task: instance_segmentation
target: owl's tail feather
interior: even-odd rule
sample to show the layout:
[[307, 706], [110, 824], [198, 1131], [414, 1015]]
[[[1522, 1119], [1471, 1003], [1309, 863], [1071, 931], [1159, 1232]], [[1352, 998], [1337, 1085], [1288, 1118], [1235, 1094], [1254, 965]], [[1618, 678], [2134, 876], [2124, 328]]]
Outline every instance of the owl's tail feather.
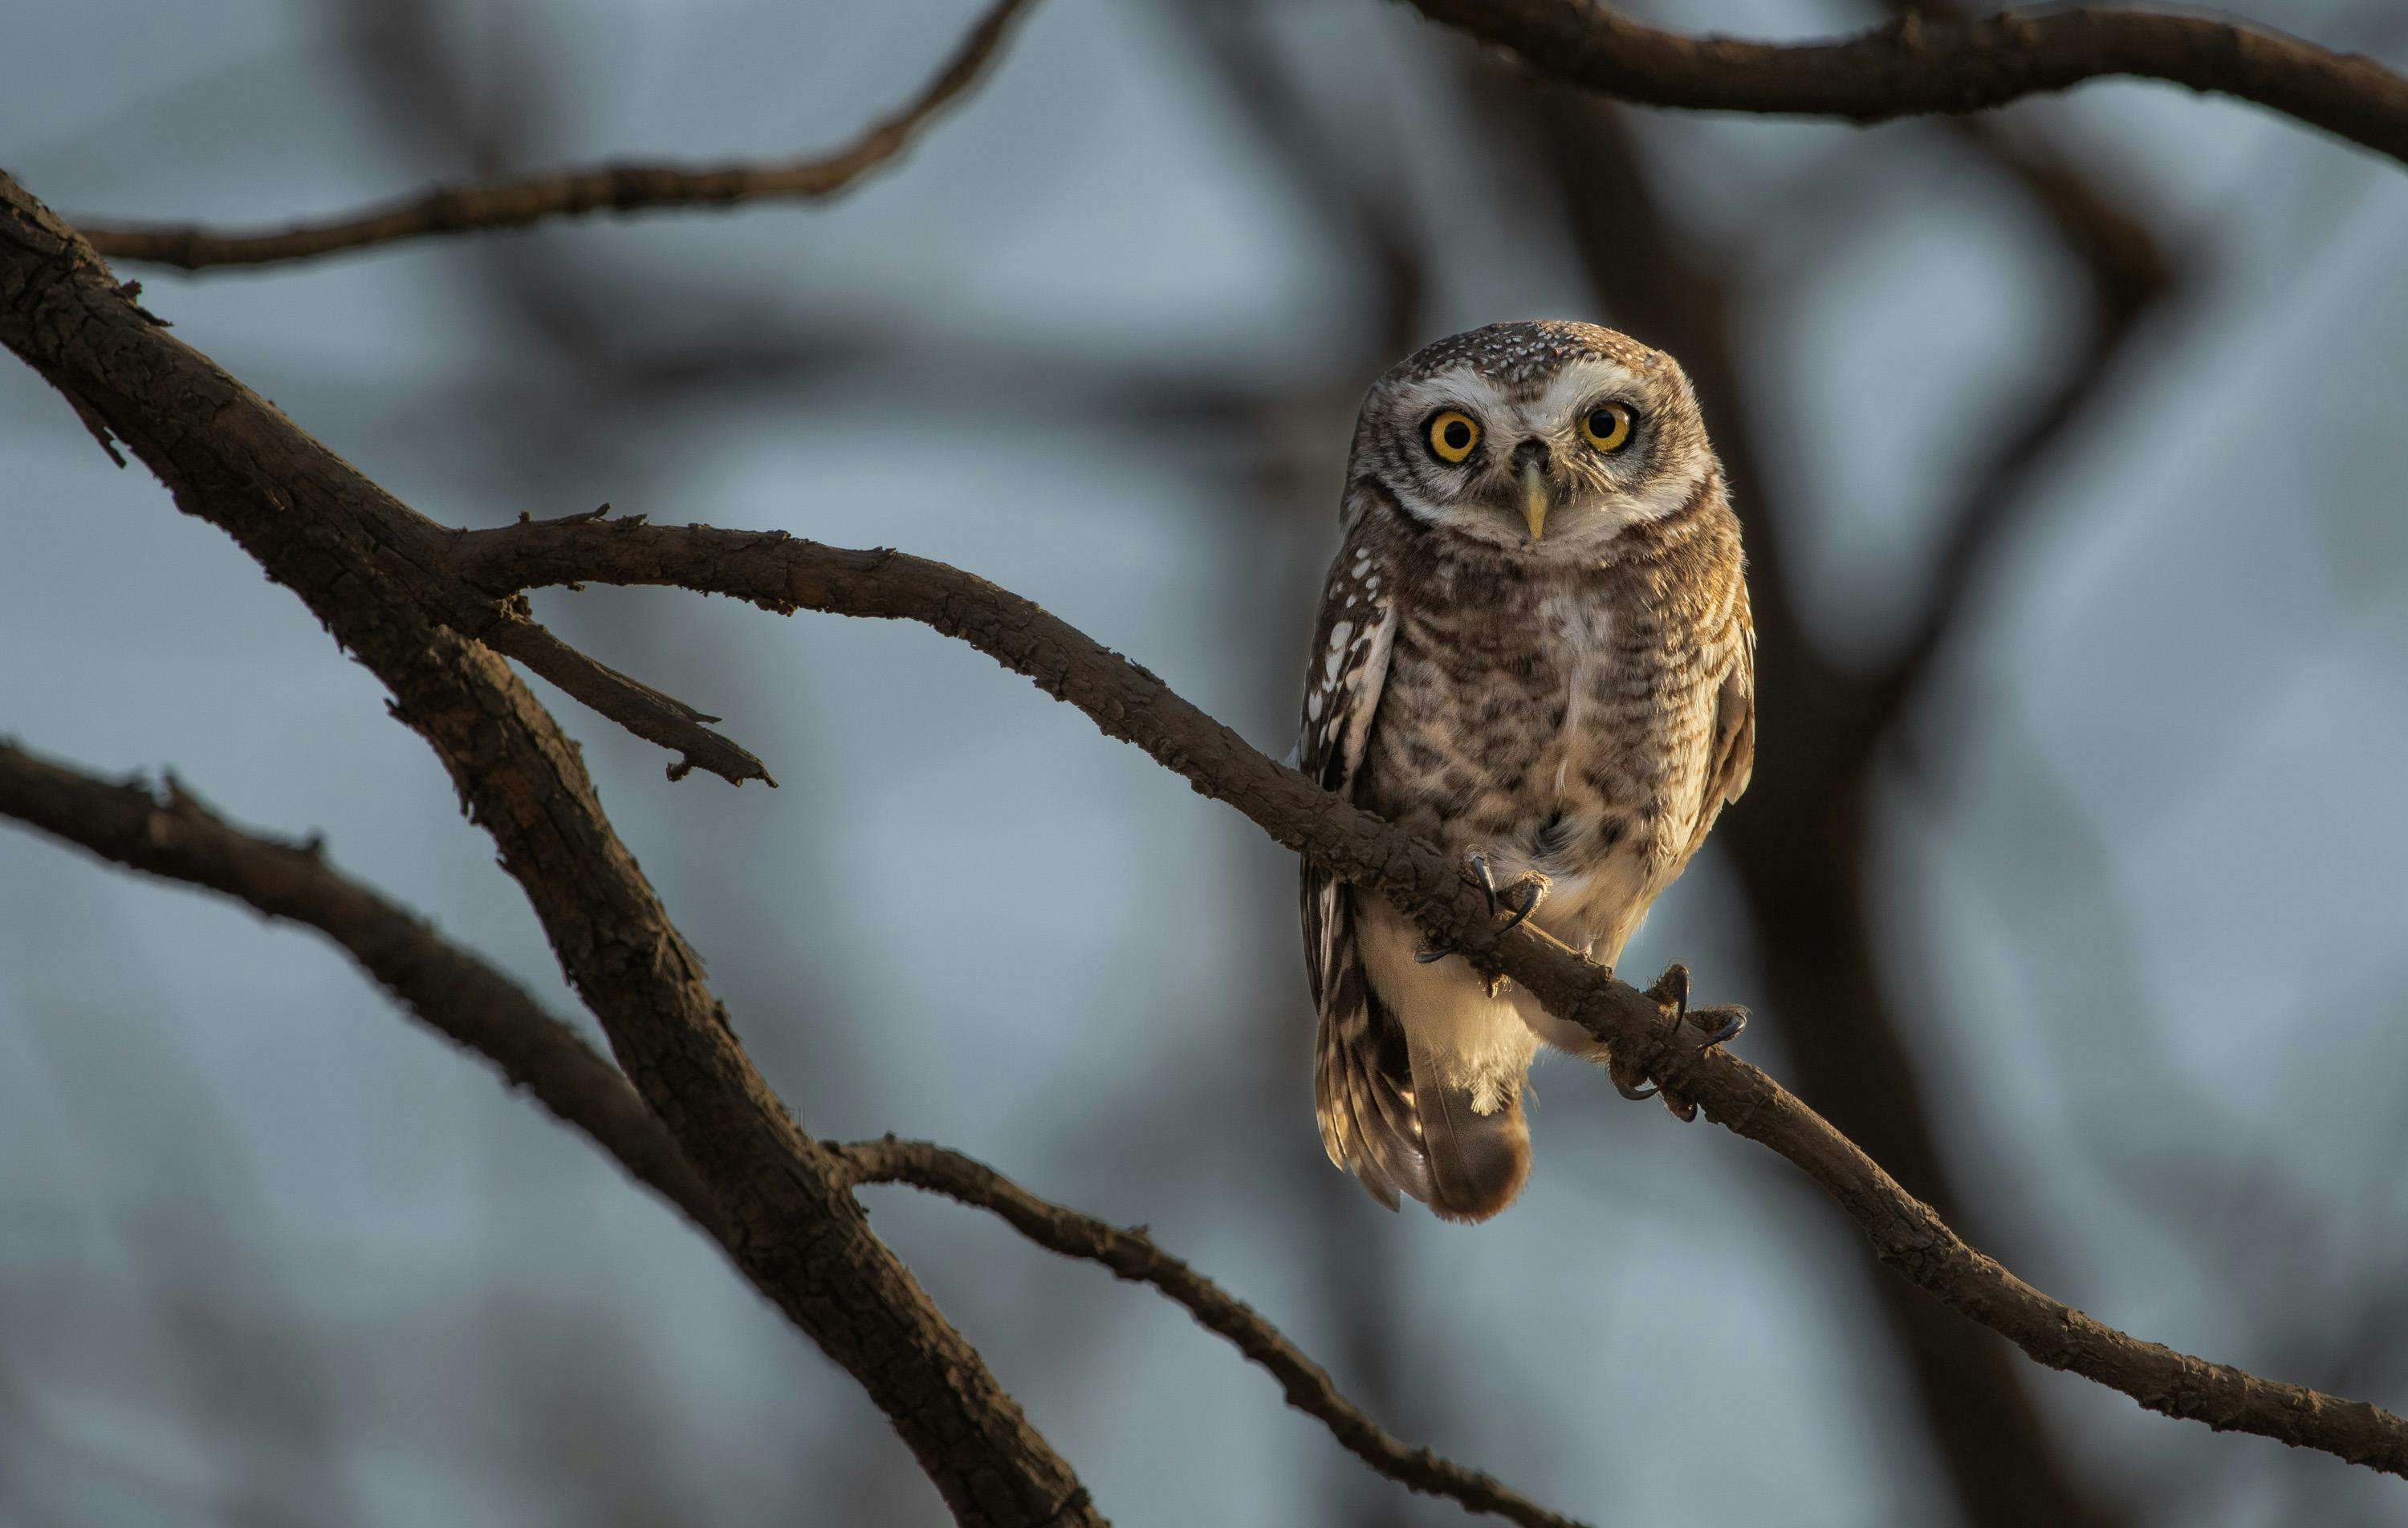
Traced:
[[1334, 1164], [1353, 1172], [1369, 1195], [1391, 1210], [1398, 1208], [1400, 1193], [1427, 1202], [1431, 1190], [1402, 1032], [1369, 991], [1368, 982], [1350, 950], [1322, 1011], [1316, 1065], [1316, 1113], [1325, 1148]]
[[1443, 1084], [1423, 1046], [1411, 1045], [1412, 1076], [1428, 1170], [1429, 1192], [1422, 1196], [1437, 1215], [1451, 1221], [1474, 1223], [1493, 1217], [1512, 1203], [1526, 1181], [1533, 1161], [1527, 1122], [1518, 1090], [1490, 1113], [1476, 1112], [1470, 1089]]

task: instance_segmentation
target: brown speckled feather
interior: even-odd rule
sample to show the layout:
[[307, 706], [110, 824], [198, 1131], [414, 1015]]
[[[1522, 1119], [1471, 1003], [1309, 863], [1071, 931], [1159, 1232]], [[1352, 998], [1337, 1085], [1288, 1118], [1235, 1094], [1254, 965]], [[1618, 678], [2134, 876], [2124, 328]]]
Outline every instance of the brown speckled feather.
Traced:
[[[1298, 758], [1319, 783], [1452, 852], [1478, 851], [1502, 883], [1542, 875], [1551, 889], [1534, 920], [1542, 929], [1609, 964], [1749, 780], [1754, 758], [1754, 644], [1737, 524], [1688, 382], [1670, 358], [1592, 325], [1550, 322], [1495, 326], [1432, 345], [1379, 380], [1367, 397], [1350, 462], [1341, 542], [1314, 633]], [[1315, 1102], [1325, 1148], [1386, 1205], [1408, 1193], [1448, 1219], [1483, 1220], [1512, 1202], [1530, 1168], [1523, 1079], [1541, 1042], [1596, 1059], [1597, 1043], [1508, 986], [1495, 992], [1458, 957], [1416, 961], [1420, 934], [1376, 894], [1340, 885], [1307, 861], [1301, 899], [1308, 963], [1320, 1024]], [[1610, 406], [1627, 417], [1625, 434], [1604, 442], [1589, 422]], [[1447, 442], [1434, 434], [1450, 419], [1472, 426]]]

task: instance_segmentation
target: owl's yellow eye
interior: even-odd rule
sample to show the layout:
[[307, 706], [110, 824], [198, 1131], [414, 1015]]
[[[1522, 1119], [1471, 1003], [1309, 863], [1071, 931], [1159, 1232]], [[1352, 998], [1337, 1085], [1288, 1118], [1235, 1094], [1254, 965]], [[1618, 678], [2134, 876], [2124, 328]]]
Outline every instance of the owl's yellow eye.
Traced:
[[1446, 409], [1433, 416], [1427, 424], [1426, 436], [1429, 449], [1438, 459], [1449, 464], [1458, 464], [1467, 459], [1482, 437], [1478, 422], [1459, 410]]
[[1609, 402], [1596, 406], [1583, 418], [1581, 429], [1586, 442], [1599, 450], [1612, 451], [1619, 450], [1628, 441], [1634, 422], [1633, 411], [1624, 404]]

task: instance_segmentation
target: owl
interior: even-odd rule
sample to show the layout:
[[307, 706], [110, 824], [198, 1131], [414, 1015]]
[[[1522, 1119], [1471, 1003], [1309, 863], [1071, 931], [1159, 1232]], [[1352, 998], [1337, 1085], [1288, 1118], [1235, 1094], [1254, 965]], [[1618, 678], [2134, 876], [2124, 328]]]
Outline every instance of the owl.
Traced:
[[[1754, 636], [1737, 521], [1689, 380], [1671, 358], [1609, 329], [1569, 321], [1497, 324], [1430, 344], [1374, 382], [1359, 414], [1341, 503], [1342, 542], [1326, 581], [1309, 663], [1297, 762], [1323, 787], [1462, 857], [1502, 909], [1609, 965], [1750, 777], [1754, 751]], [[1326, 1152], [1392, 1210], [1406, 1193], [1450, 1221], [1482, 1221], [1512, 1203], [1531, 1168], [1524, 1085], [1541, 1044], [1601, 1062], [1601, 1046], [1509, 982], [1489, 983], [1456, 954], [1426, 949], [1415, 927], [1375, 893], [1344, 883], [1307, 858], [1300, 905], [1310, 981], [1318, 1014], [1316, 1114]]]

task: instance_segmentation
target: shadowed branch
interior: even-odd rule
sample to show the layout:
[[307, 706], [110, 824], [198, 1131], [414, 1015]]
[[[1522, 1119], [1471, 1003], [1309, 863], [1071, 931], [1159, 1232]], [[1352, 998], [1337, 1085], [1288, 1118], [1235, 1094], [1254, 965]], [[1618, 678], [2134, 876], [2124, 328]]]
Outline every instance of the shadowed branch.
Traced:
[[485, 1055], [557, 1118], [579, 1130], [716, 1238], [726, 1230], [710, 1193], [669, 1135], [622, 1074], [505, 973], [443, 937], [427, 921], [329, 864], [319, 841], [283, 842], [232, 826], [170, 776], [156, 791], [141, 780], [112, 784], [0, 741], [0, 813], [129, 868], [217, 891], [266, 915], [317, 929], [421, 1021], [465, 1049]]
[[[135, 870], [214, 890], [269, 915], [320, 930], [427, 1026], [499, 1064], [508, 1079], [599, 1147], [718, 1240], [730, 1232], [715, 1203], [672, 1137], [621, 1073], [506, 974], [440, 935], [425, 921], [328, 864], [318, 841], [287, 843], [233, 827], [169, 777], [162, 791], [139, 782], [109, 783], [0, 741], [0, 813]], [[1325, 1424], [1338, 1442], [1379, 1474], [1412, 1489], [1531, 1528], [1578, 1528], [1576, 1523], [1514, 1492], [1485, 1474], [1397, 1440], [1340, 1392], [1326, 1371], [1259, 1314], [1147, 1237], [1041, 1199], [993, 1169], [939, 1145], [886, 1140], [824, 1147], [844, 1184], [903, 1183], [991, 1211], [1039, 1246], [1154, 1287], [1278, 1379], [1292, 1406]]]
[[78, 233], [0, 173], [0, 342], [85, 408], [166, 484], [179, 508], [220, 528], [295, 594], [390, 692], [392, 715], [425, 738], [527, 897], [564, 971], [604, 1027], [616, 1059], [710, 1192], [731, 1228], [724, 1244], [750, 1280], [865, 1389], [962, 1524], [1018, 1528], [1104, 1522], [1080, 1479], [882, 1240], [817, 1145], [754, 1066], [690, 947], [604, 813], [577, 748], [501, 657], [468, 635], [498, 608], [443, 570], [448, 537], [139, 308]]

